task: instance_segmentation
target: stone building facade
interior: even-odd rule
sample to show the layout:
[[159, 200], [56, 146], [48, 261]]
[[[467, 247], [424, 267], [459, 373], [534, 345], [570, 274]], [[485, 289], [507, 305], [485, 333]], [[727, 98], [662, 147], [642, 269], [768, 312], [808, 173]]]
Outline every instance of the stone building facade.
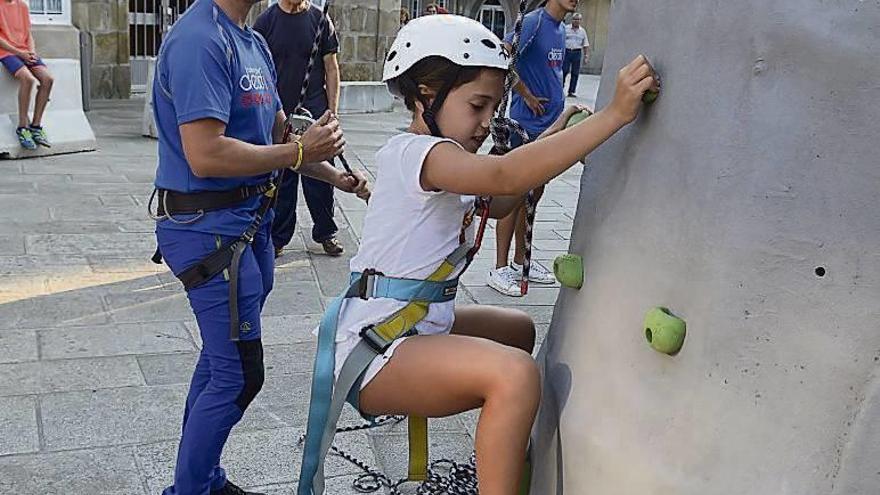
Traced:
[[[66, 19], [61, 22], [42, 23], [35, 19], [34, 30], [40, 53], [49, 58], [80, 58], [81, 51], [89, 59], [80, 61], [87, 71], [85, 84], [92, 98], [128, 98], [132, 90], [143, 91], [146, 80], [146, 69], [149, 59], [155, 55], [161, 39], [162, 24], [172, 23], [193, 0], [53, 0], [64, 7]], [[334, 0], [329, 11], [339, 33], [341, 74], [344, 81], [367, 81], [380, 79], [385, 54], [398, 30], [401, 6], [417, 16], [431, 0]], [[519, 0], [441, 0], [436, 1], [452, 12], [478, 19], [499, 34], [512, 28], [519, 4]], [[600, 73], [607, 37], [608, 13], [613, 0], [581, 0], [578, 10], [584, 15], [584, 27], [588, 30], [594, 54], [583, 72]], [[84, 33], [88, 50], [80, 50], [80, 33]], [[269, 3], [263, 2], [251, 13], [254, 18]], [[529, 9], [536, 8], [540, 0], [530, 0]]]
[[91, 59], [88, 63], [91, 93], [92, 98], [128, 98], [131, 85], [130, 46], [128, 14], [128, 0], [72, 0], [72, 24], [81, 32], [88, 33], [91, 40]]
[[344, 81], [367, 81], [380, 79], [385, 56], [399, 28], [399, 18], [400, 0], [338, 0], [331, 4], [329, 13], [334, 22], [339, 36], [340, 48], [339, 56], [341, 76]]

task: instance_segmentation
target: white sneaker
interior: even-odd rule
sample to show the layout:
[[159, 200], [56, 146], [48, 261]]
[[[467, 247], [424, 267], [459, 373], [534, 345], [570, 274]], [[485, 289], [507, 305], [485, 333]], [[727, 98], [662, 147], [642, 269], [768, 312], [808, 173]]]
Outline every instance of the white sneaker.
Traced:
[[[555, 275], [545, 267], [539, 263], [533, 260], [530, 267], [529, 282], [540, 284], [553, 284], [557, 282]], [[511, 270], [516, 278], [520, 279], [522, 275], [523, 266], [511, 261], [510, 266]]]
[[487, 281], [488, 286], [505, 295], [513, 297], [521, 297], [520, 283], [520, 279], [508, 265], [504, 267], [498, 268], [489, 271]]

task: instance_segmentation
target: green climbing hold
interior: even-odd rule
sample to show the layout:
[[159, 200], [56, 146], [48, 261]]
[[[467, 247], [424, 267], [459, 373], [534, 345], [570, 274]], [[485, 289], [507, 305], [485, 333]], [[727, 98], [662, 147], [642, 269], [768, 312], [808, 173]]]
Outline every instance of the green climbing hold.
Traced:
[[642, 97], [642, 101], [647, 104], [653, 103], [658, 97], [659, 95], [659, 91], [651, 90], [649, 89], [644, 93]]
[[587, 118], [592, 115], [592, 112], [586, 109], [583, 110], [576, 113], [571, 116], [566, 124], [566, 128], [569, 128], [581, 122]]
[[557, 279], [563, 286], [571, 288], [580, 289], [583, 284], [583, 261], [581, 256], [570, 254], [564, 254], [556, 257], [553, 264], [554, 273]]
[[648, 342], [653, 349], [659, 352], [670, 355], [674, 355], [678, 353], [682, 347], [686, 336], [686, 325], [685, 321], [671, 314], [667, 308], [657, 307], [650, 310], [645, 317], [645, 336]]

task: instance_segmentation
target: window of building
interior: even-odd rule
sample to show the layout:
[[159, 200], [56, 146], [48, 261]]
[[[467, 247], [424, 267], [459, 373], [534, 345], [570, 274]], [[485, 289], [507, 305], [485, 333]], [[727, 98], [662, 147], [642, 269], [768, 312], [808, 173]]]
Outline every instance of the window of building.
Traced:
[[498, 0], [487, 0], [481, 7], [479, 20], [486, 28], [490, 30], [500, 38], [503, 39], [505, 32], [505, 14]]
[[425, 10], [427, 6], [433, 3], [448, 10], [450, 9], [449, 2], [446, 0], [403, 0], [401, 4], [401, 8], [407, 8], [412, 19], [425, 15]]
[[28, 3], [30, 11], [32, 24], [71, 24], [71, 0], [29, 0]]

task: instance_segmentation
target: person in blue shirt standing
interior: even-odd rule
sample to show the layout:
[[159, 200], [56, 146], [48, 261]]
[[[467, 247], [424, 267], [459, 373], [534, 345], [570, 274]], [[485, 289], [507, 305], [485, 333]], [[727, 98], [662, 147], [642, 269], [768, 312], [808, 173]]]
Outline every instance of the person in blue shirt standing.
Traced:
[[[269, 7], [255, 22], [253, 28], [265, 38], [272, 54], [278, 74], [278, 90], [286, 113], [293, 113], [300, 105], [316, 117], [322, 115], [329, 108], [334, 115], [338, 112], [340, 81], [337, 54], [339, 46], [337, 34], [330, 18], [308, 0], [281, 0]], [[329, 183], [303, 176], [302, 183], [303, 194], [313, 222], [312, 239], [323, 247], [326, 254], [339, 257], [345, 250], [335, 237], [338, 229], [333, 217], [334, 209], [334, 189]], [[281, 256], [283, 248], [290, 242], [296, 228], [296, 211], [299, 174], [287, 172], [280, 186], [272, 235], [276, 256]], [[309, 83], [305, 98], [300, 102], [301, 93], [318, 29], [322, 31], [313, 65], [309, 74]]]
[[248, 493], [231, 483], [220, 463], [221, 452], [230, 432], [262, 387], [264, 376], [260, 312], [273, 283], [274, 257], [270, 234], [273, 213], [271, 208], [278, 171], [290, 168], [364, 197], [369, 195], [362, 175], [348, 175], [324, 162], [341, 153], [345, 143], [337, 121], [328, 112], [300, 136], [282, 145], [285, 121], [277, 91], [275, 68], [264, 39], [243, 23], [254, 0], [197, 0], [177, 22], [161, 45], [154, 83], [154, 111], [159, 137], [155, 196], [157, 200], [157, 261], [162, 258], [185, 285], [203, 343], [187, 397], [173, 485], [165, 489], [163, 495], [240, 495]]
[[[519, 77], [519, 81], [514, 88], [510, 116], [522, 125], [530, 139], [534, 139], [547, 129], [563, 112], [565, 102], [562, 68], [565, 50], [565, 28], [562, 19], [577, 8], [577, 0], [548, 0], [545, 5], [531, 12], [524, 17], [518, 49], [518, 61], [515, 69]], [[496, 227], [496, 268], [489, 271], [487, 282], [490, 287], [505, 295], [517, 297], [521, 296], [519, 281], [525, 254], [525, 234], [526, 226], [524, 204], [503, 219], [498, 220]], [[553, 284], [556, 278], [547, 268], [533, 261], [528, 281], [541, 284]], [[512, 262], [508, 263], [510, 246], [515, 234], [516, 240], [515, 253]], [[505, 42], [510, 50], [514, 32], [505, 35]], [[543, 187], [535, 191], [539, 199], [543, 192]], [[512, 144], [514, 148], [523, 144], [516, 139]]]

